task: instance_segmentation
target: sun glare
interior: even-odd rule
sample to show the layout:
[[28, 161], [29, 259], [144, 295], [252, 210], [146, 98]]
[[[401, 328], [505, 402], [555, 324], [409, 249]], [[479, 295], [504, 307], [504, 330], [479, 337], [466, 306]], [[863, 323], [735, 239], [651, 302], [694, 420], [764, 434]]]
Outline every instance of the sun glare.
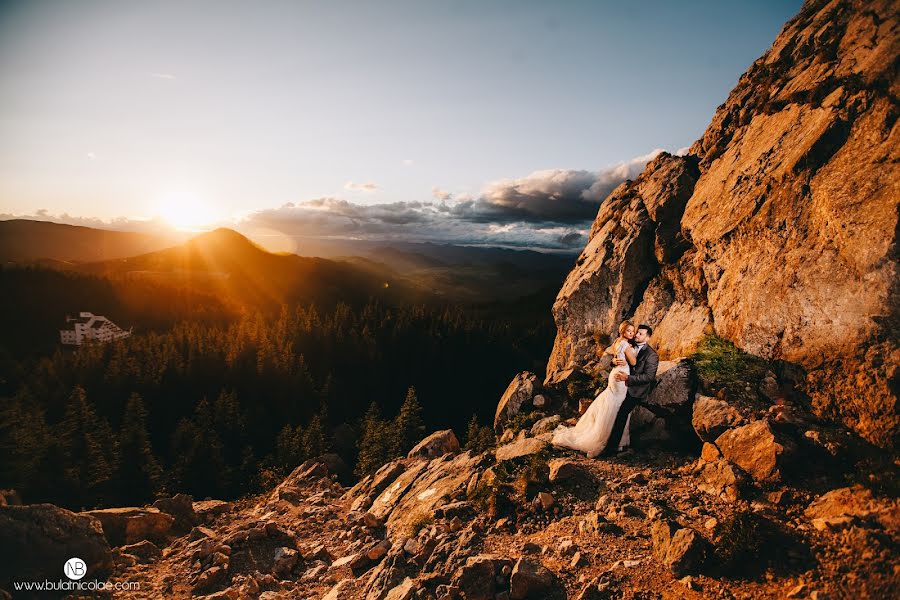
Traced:
[[211, 206], [194, 194], [189, 192], [172, 192], [162, 196], [156, 204], [156, 213], [173, 227], [180, 230], [191, 230], [201, 228], [214, 222], [217, 218]]

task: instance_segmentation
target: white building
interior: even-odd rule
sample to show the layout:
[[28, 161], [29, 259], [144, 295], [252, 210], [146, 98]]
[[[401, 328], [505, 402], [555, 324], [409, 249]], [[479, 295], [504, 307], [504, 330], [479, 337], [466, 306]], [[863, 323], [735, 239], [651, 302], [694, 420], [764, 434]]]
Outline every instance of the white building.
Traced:
[[95, 315], [90, 312], [80, 312], [78, 317], [66, 317], [67, 323], [74, 323], [74, 329], [68, 329], [60, 330], [61, 343], [71, 345], [81, 345], [86, 341], [92, 341], [105, 342], [130, 336], [132, 330], [125, 331], [103, 316]]

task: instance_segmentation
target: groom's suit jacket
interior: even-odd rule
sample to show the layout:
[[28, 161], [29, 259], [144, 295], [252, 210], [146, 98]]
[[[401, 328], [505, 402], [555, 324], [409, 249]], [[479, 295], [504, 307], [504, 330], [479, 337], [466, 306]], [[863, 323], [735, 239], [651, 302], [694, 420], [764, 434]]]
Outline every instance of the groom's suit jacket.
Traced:
[[659, 359], [657, 351], [647, 343], [637, 356], [636, 364], [630, 368], [630, 374], [626, 382], [628, 395], [640, 399], [646, 398], [652, 389], [656, 381], [656, 374], [658, 369]]

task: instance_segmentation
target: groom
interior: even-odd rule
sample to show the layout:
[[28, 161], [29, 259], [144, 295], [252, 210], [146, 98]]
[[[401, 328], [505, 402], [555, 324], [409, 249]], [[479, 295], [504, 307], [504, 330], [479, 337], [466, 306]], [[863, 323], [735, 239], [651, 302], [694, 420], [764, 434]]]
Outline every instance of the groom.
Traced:
[[[634, 349], [637, 354], [636, 363], [630, 370], [630, 374], [616, 373], [615, 378], [619, 381], [625, 381], [627, 388], [627, 394], [618, 411], [609, 439], [601, 456], [612, 456], [617, 452], [626, 423], [631, 411], [647, 397], [655, 384], [659, 360], [656, 350], [648, 343], [653, 331], [649, 325], [640, 324], [633, 340]], [[613, 361], [616, 366], [626, 364], [624, 360], [617, 358]]]

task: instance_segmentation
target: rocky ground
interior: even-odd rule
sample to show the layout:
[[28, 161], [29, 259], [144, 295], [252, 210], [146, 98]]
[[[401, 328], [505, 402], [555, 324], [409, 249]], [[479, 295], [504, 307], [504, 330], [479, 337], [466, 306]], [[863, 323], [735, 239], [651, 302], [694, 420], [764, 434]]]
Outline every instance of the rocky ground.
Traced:
[[[514, 463], [513, 473], [529, 472], [533, 489], [510, 493], [507, 506], [479, 505], [477, 484], [464, 483], [447, 491], [438, 479], [428, 488], [450, 493], [450, 502], [430, 518], [409, 520], [414, 511], [403, 505], [405, 513], [379, 518], [379, 501], [365, 511], [367, 485], [348, 490], [340, 486], [318, 465], [307, 465], [269, 495], [228, 505], [228, 509], [165, 547], [160, 557], [132, 560], [121, 549], [113, 578], [141, 582], [141, 592], [122, 597], [293, 598], [680, 598], [887, 597], [900, 583], [900, 564], [897, 560], [898, 505], [876, 501], [861, 488], [843, 488], [838, 498], [814, 503], [808, 491], [789, 486], [734, 502], [699, 490], [698, 458], [658, 450], [632, 451], [610, 460], [587, 459], [572, 452], [544, 449], [497, 463], [494, 451], [473, 459], [479, 479]], [[432, 471], [446, 478], [464, 454], [399, 461], [404, 473], [426, 464], [420, 479]], [[382, 478], [399, 469], [382, 469]]]
[[[556, 427], [577, 420], [579, 400], [596, 394], [596, 380], [574, 370], [555, 386], [543, 386], [531, 372], [516, 375], [498, 404], [495, 420], [499, 441], [487, 448], [463, 451], [451, 429], [432, 433], [407, 454], [348, 488], [337, 482], [340, 461], [333, 455], [305, 462], [270, 493], [233, 502], [195, 501], [185, 494], [159, 500], [152, 506], [116, 508], [73, 513], [51, 505], [0, 506], [0, 546], [12, 550], [4, 567], [20, 579], [45, 577], [39, 569], [62, 564], [72, 555], [83, 558], [94, 577], [140, 583], [140, 590], [113, 594], [123, 598], [314, 598], [370, 600], [576, 598], [885, 598], [900, 590], [900, 502], [897, 491], [899, 464], [844, 427], [815, 418], [801, 392], [791, 392], [789, 382], [746, 356], [721, 357], [716, 353], [661, 364], [657, 385], [632, 423], [635, 447], [610, 459], [592, 459], [548, 444]], [[729, 385], [712, 392], [726, 374]], [[746, 381], [733, 380], [739, 366]]]

